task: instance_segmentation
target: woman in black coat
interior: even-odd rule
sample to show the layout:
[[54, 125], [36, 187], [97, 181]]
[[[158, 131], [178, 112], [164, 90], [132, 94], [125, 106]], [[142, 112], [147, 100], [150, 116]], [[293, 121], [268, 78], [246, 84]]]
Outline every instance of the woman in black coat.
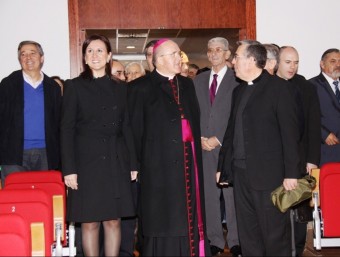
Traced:
[[83, 247], [85, 256], [99, 256], [99, 228], [102, 221], [104, 229], [104, 247], [106, 256], [118, 256], [120, 241], [120, 217], [135, 215], [135, 209], [133, 204], [130, 181], [136, 174], [136, 167], [133, 140], [129, 124], [126, 106], [126, 86], [111, 79], [109, 61], [111, 57], [111, 47], [107, 38], [99, 35], [94, 35], [85, 40], [82, 47], [84, 71], [80, 76], [66, 82], [63, 101], [61, 130], [62, 164], [66, 187], [68, 185], [67, 220], [81, 223]]

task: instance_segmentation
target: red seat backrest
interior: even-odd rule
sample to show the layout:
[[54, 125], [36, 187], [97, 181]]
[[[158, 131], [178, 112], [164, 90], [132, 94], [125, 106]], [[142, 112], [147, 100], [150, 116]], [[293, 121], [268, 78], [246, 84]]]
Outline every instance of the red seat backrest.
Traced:
[[0, 256], [31, 256], [31, 240], [30, 227], [26, 220], [21, 216], [15, 213], [9, 214], [0, 214]]
[[340, 237], [340, 162], [335, 163], [327, 163], [322, 166], [320, 170], [320, 204], [322, 213], [323, 223], [323, 237]]
[[15, 172], [8, 175], [5, 180], [5, 186], [12, 183], [16, 183], [25, 182], [23, 183], [30, 182], [63, 182], [62, 175], [63, 174], [59, 171], [53, 170], [50, 170], [46, 171], [25, 171]]
[[33, 222], [44, 222], [45, 249], [45, 256], [51, 256], [51, 246], [53, 243], [53, 236], [54, 232], [53, 225], [53, 209], [52, 200], [50, 196], [44, 191], [40, 189], [17, 189], [13, 190], [10, 189], [6, 190], [0, 190], [0, 214], [7, 213], [9, 214], [14, 213], [21, 215], [30, 225]]
[[66, 216], [66, 191], [64, 183], [62, 180], [62, 175], [60, 171], [48, 170], [50, 171], [28, 171], [11, 173], [6, 177], [4, 189], [42, 189], [51, 196], [52, 199], [54, 195], [62, 195], [64, 200], [63, 202], [64, 216], [63, 221], [64, 219], [63, 230], [64, 234], [63, 236], [64, 240], [63, 243], [66, 244], [66, 224], [65, 220]]

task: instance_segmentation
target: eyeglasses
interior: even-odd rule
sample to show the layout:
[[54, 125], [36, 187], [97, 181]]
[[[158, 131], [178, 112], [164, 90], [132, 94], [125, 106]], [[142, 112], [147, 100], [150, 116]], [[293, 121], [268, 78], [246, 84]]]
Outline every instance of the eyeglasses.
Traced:
[[172, 53], [164, 54], [160, 55], [160, 57], [167, 56], [169, 56], [173, 58], [176, 57], [181, 57], [179, 58], [183, 57], [181, 55], [181, 51], [176, 51]]
[[125, 74], [126, 76], [133, 75], [141, 74], [141, 72], [137, 71], [135, 72], [125, 72]]
[[215, 48], [209, 48], [207, 51], [208, 54], [216, 53], [219, 54], [225, 51], [229, 51], [224, 49], [218, 47], [218, 48], [213, 49]]
[[240, 59], [246, 59], [249, 57], [244, 56], [240, 56], [236, 54], [233, 56], [233, 59], [237, 60]]

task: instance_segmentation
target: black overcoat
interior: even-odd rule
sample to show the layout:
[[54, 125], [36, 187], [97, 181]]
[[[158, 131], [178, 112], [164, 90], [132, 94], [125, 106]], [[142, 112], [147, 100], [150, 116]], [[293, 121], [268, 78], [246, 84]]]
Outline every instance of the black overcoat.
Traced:
[[300, 165], [301, 174], [303, 177], [306, 173], [306, 163], [311, 163], [319, 166], [320, 160], [321, 129], [320, 105], [318, 97], [315, 89], [312, 83], [306, 80], [302, 75], [296, 74], [290, 81], [294, 87], [298, 88], [301, 95], [303, 114], [303, 131], [300, 146], [300, 156], [301, 160]]
[[[254, 90], [248, 101], [242, 114], [244, 142], [246, 157], [247, 176], [249, 176], [249, 182], [253, 189], [258, 190], [273, 190], [282, 184], [284, 178], [299, 178], [300, 174], [299, 165], [300, 165], [299, 148], [300, 136], [299, 131], [299, 127], [294, 99], [289, 90], [289, 82], [272, 75], [265, 71], [262, 74], [256, 81]], [[225, 181], [232, 180], [233, 144], [234, 133], [237, 108], [241, 99], [247, 83], [243, 82], [233, 92], [232, 111], [219, 156], [218, 170], [221, 171], [221, 181]]]
[[[144, 236], [152, 237], [187, 236], [188, 234], [184, 169], [184, 149], [182, 141], [181, 118], [180, 112], [173, 96], [168, 79], [153, 70], [153, 72], [133, 81], [128, 84], [129, 91], [128, 98], [132, 127], [134, 133], [140, 170], [141, 195], [140, 196], [140, 216], [142, 223], [142, 229]], [[204, 217], [204, 198], [200, 135], [200, 120], [199, 107], [192, 80], [181, 76], [176, 76], [174, 80], [179, 85], [179, 100], [183, 107], [185, 116], [190, 122], [194, 138], [199, 175], [201, 203]]]
[[133, 138], [128, 118], [127, 105], [127, 92], [126, 85], [117, 83], [108, 77], [104, 77], [90, 80], [79, 77], [74, 79], [66, 81], [62, 109], [61, 138], [62, 160], [62, 170], [64, 175], [78, 174], [78, 190], [69, 190], [67, 206], [68, 221], [89, 222], [107, 220], [127, 216], [133, 216], [135, 212], [133, 204], [130, 180], [130, 171], [137, 170]]
[[[17, 70], [1, 81], [0, 88], [0, 163], [4, 165], [22, 165], [23, 158], [24, 128], [24, 80], [22, 70]], [[44, 91], [45, 135], [48, 164], [48, 169], [60, 169], [60, 136], [59, 138], [61, 99], [61, 90], [59, 85], [52, 79], [45, 74], [44, 73], [43, 83]]]

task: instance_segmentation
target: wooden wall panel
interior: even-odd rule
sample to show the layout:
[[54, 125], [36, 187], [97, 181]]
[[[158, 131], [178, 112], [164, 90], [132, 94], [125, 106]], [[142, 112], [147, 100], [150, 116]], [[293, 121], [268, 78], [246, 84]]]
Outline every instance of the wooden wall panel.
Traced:
[[[231, 1], [215, 0], [213, 1], [200, 1], [198, 7], [199, 5], [198, 12], [199, 14], [197, 18], [198, 20], [198, 26], [204, 28], [240, 28], [244, 27], [245, 23], [243, 17], [245, 17], [245, 1]], [[189, 14], [191, 12], [188, 10]]]
[[127, 0], [83, 0], [79, 2], [80, 24], [81, 28], [93, 29], [118, 28], [157, 28], [163, 26], [168, 19], [167, 13], [164, 13], [165, 8], [165, 4], [168, 0]]
[[80, 72], [81, 62], [81, 55], [79, 50], [80, 48], [80, 43], [78, 35], [79, 35], [79, 21], [78, 4], [78, 0], [73, 0], [68, 2], [69, 26], [69, 32], [70, 54], [70, 67], [71, 71], [70, 72], [71, 78], [75, 77]]
[[168, 29], [176, 29], [181, 28], [185, 29], [206, 28], [234, 28], [239, 30], [239, 39], [256, 39], [256, 0], [151, 0], [68, 0], [69, 12], [71, 76], [72, 77], [78, 76], [81, 67], [81, 44], [84, 39], [85, 35], [84, 31], [88, 29], [146, 29], [144, 28], [157, 29], [161, 28]]
[[246, 0], [211, 0], [207, 1], [197, 0], [126, 0], [83, 0], [79, 2], [79, 23], [80, 28], [93, 28], [91, 29], [101, 28], [165, 28], [169, 29], [174, 28], [190, 28], [194, 27], [207, 28], [219, 28], [223, 27], [234, 28], [239, 28], [244, 27], [245, 23], [246, 9]]

